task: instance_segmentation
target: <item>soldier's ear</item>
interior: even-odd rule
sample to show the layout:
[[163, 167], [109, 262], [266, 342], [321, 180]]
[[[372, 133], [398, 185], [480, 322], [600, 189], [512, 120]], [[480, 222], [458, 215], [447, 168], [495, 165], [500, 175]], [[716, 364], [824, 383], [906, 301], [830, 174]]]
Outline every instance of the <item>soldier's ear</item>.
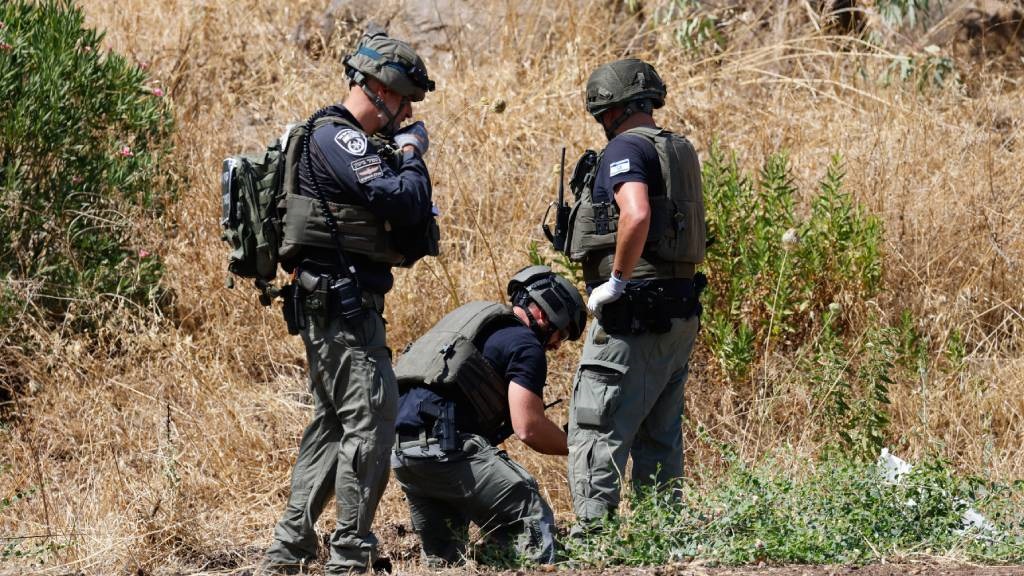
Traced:
[[533, 302], [529, 302], [529, 308], [531, 313], [538, 323], [542, 322], [546, 325], [550, 322], [544, 310], [540, 306]]

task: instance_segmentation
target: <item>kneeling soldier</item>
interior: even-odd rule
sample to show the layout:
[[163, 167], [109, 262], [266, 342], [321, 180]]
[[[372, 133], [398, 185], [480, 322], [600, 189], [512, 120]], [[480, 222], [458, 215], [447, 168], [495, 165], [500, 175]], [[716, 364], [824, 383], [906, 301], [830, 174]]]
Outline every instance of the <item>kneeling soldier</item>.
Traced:
[[397, 437], [392, 464], [394, 474], [408, 498], [414, 527], [420, 536], [425, 560], [432, 565], [459, 562], [463, 557], [470, 520], [497, 545], [514, 546], [517, 555], [539, 564], [554, 561], [554, 517], [531, 475], [495, 446], [513, 433], [534, 450], [544, 454], [567, 455], [566, 433], [544, 415], [543, 392], [547, 370], [545, 351], [557, 349], [563, 340], [579, 339], [587, 317], [581, 295], [571, 283], [544, 266], [530, 266], [514, 276], [507, 287], [512, 306], [489, 302], [472, 302], [455, 309], [410, 347], [396, 365], [400, 391]]

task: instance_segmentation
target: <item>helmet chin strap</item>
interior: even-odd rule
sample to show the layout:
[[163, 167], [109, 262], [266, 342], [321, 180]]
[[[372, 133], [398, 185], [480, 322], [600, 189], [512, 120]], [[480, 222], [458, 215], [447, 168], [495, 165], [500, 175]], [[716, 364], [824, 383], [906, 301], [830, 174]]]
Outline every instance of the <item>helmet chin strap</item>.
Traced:
[[602, 121], [601, 124], [604, 129], [606, 136], [609, 141], [615, 137], [617, 129], [636, 111], [633, 107], [632, 103], [625, 105], [620, 116], [608, 126]]
[[[392, 114], [382, 98], [364, 82], [361, 86], [364, 92], [370, 97], [371, 101], [378, 110], [379, 115], [387, 119], [386, 123], [378, 129], [378, 132], [385, 136], [391, 136], [398, 127], [397, 122], [397, 114]], [[407, 97], [403, 96], [399, 107], [399, 111], [406, 105]]]

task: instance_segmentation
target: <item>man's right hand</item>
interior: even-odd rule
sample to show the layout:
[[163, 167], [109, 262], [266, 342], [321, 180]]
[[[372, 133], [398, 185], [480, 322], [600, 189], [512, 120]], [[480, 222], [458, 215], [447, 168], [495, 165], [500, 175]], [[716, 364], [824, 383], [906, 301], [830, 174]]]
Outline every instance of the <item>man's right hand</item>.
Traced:
[[421, 156], [425, 155], [429, 147], [429, 137], [426, 129], [422, 121], [416, 121], [401, 129], [394, 134], [394, 142], [401, 150], [406, 146], [411, 146], [415, 148]]

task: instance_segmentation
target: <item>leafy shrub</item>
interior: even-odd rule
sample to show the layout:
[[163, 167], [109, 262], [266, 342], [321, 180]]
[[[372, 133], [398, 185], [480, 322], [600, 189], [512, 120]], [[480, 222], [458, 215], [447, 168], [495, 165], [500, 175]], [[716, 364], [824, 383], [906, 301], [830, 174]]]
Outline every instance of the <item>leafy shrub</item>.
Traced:
[[[877, 465], [840, 458], [808, 464], [800, 475], [792, 475], [771, 459], [754, 468], [736, 461], [719, 483], [702, 494], [684, 485], [679, 491], [646, 492], [630, 498], [630, 512], [607, 522], [604, 529], [567, 543], [568, 556], [575, 563], [602, 567], [610, 564], [651, 565], [694, 558], [729, 564], [766, 562], [827, 564], [864, 563], [925, 551], [930, 554], [952, 553], [987, 562], [1019, 562], [1024, 559], [1024, 538], [1019, 510], [1012, 503], [1021, 496], [1019, 489], [974, 478], [959, 478], [946, 462], [933, 459], [920, 464], [898, 482], [888, 482]], [[989, 532], [965, 524], [963, 515], [971, 505], [987, 516], [993, 527]]]
[[952, 59], [946, 56], [942, 56], [936, 47], [930, 46], [924, 53], [896, 56], [880, 77], [883, 85], [889, 85], [897, 82], [906, 83], [912, 83], [918, 91], [923, 92], [933, 88], [943, 88], [949, 85], [958, 85], [961, 80], [959, 73]]
[[711, 282], [704, 296], [706, 340], [728, 376], [735, 381], [746, 377], [752, 364], [773, 344], [795, 348], [807, 342], [812, 329], [833, 303], [863, 301], [875, 293], [880, 286], [882, 270], [880, 249], [883, 230], [878, 219], [856, 204], [842, 188], [844, 174], [840, 155], [833, 156], [819, 185], [819, 193], [810, 201], [809, 216], [800, 221], [795, 203], [797, 191], [791, 177], [787, 155], [781, 153], [768, 157], [756, 181], [740, 170], [736, 156], [727, 156], [715, 143], [703, 168], [704, 195], [708, 213], [709, 235], [713, 240], [705, 264]]
[[931, 7], [931, 0], [876, 0], [876, 7], [879, 13], [886, 22], [895, 25], [901, 25], [905, 23], [914, 26], [922, 19], [928, 15]]
[[65, 321], [70, 306], [80, 302], [72, 328], [89, 329], [102, 321], [105, 307], [95, 305], [100, 301], [149, 307], [161, 299], [162, 262], [138, 244], [136, 222], [158, 214], [172, 195], [161, 172], [160, 161], [172, 127], [170, 111], [159, 91], [147, 86], [147, 73], [121, 56], [102, 50], [102, 33], [83, 27], [83, 16], [70, 0], [13, 0], [0, 5], [0, 153], [0, 322], [9, 325], [27, 306], [33, 316], [46, 321]]
[[693, 0], [672, 0], [660, 6], [655, 10], [654, 21], [661, 25], [670, 25], [673, 41], [687, 53], [698, 56], [724, 52], [729, 40], [723, 31], [720, 18], [700, 3]]

